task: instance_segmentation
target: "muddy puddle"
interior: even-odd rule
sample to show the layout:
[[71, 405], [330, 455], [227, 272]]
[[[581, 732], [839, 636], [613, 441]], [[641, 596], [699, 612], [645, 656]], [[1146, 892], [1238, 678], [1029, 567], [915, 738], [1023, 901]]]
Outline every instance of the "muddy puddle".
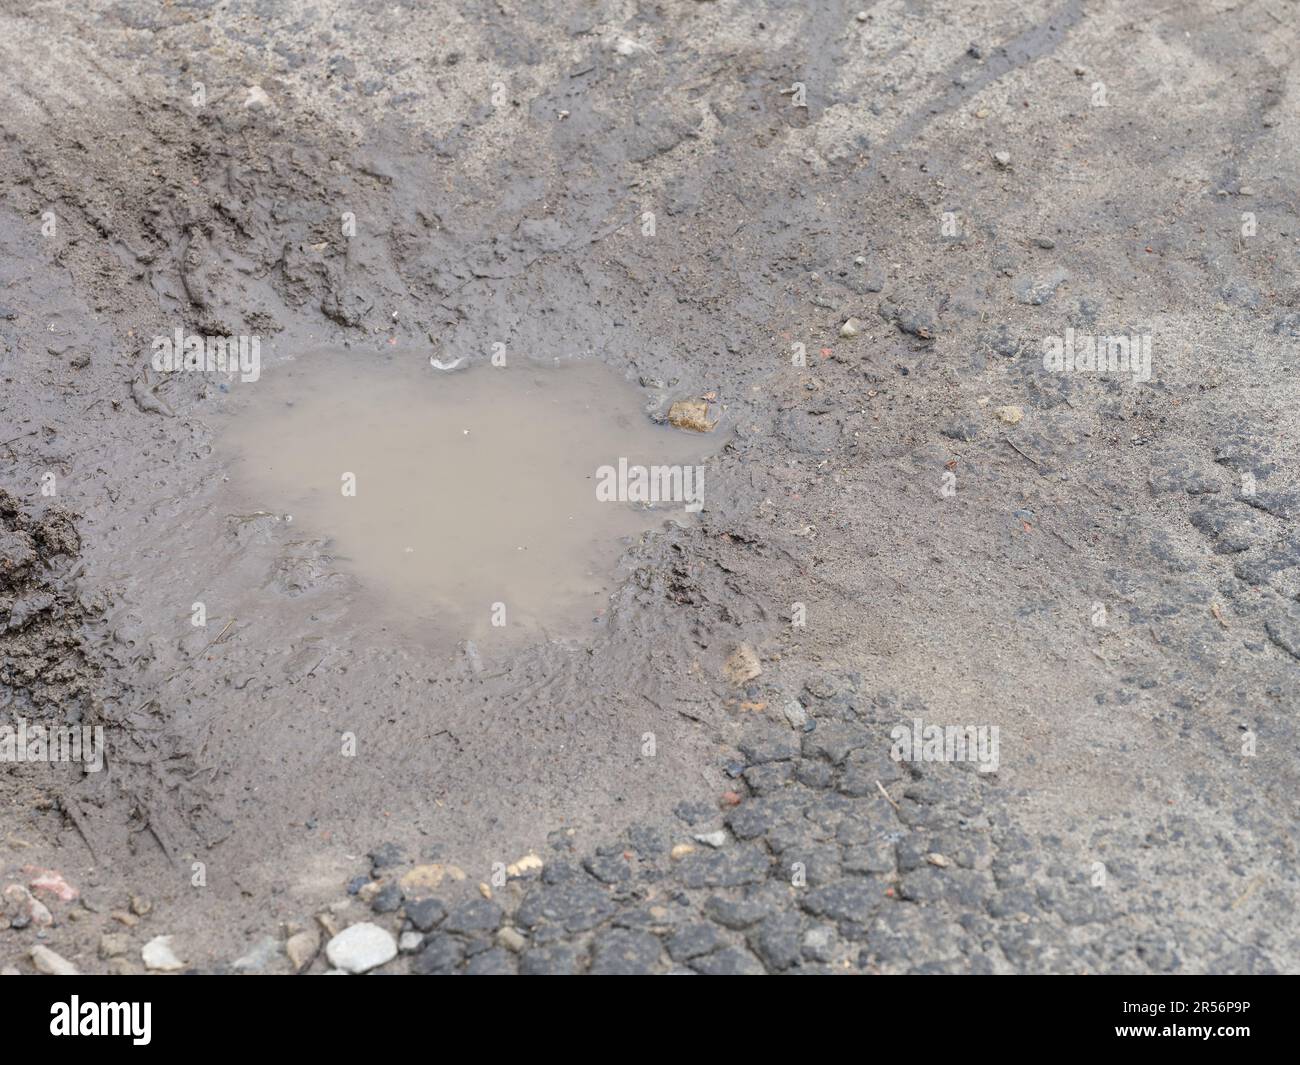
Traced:
[[719, 447], [721, 433], [701, 434], [655, 424], [644, 412], [644, 394], [599, 361], [481, 365], [449, 372], [432, 367], [427, 356], [327, 351], [310, 353], [266, 370], [259, 381], [242, 386], [234, 413], [222, 430], [222, 452], [231, 457], [231, 487], [249, 508], [290, 516], [297, 533], [328, 538], [337, 567], [355, 576], [387, 622], [407, 621], [450, 638], [481, 640], [527, 633], [574, 639], [591, 632], [615, 586], [617, 562], [633, 538], [668, 521], [690, 522], [708, 497], [708, 457]]

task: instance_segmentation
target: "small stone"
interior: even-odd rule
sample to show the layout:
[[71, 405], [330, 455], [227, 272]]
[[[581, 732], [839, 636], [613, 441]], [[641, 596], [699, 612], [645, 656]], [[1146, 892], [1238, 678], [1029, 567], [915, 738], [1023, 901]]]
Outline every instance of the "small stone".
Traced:
[[1009, 168], [1011, 164], [1011, 157], [1009, 152], [1005, 151], [998, 151], [993, 154], [993, 158], [996, 164], [1001, 168]]
[[329, 941], [326, 947], [327, 958], [333, 967], [358, 975], [390, 961], [397, 955], [398, 948], [393, 936], [387, 930], [368, 922], [362, 922], [350, 926]]
[[612, 45], [613, 50], [621, 56], [629, 57], [653, 51], [648, 45], [627, 37], [620, 37]]
[[412, 962], [411, 971], [418, 976], [451, 971], [461, 964], [465, 955], [465, 944], [455, 936], [437, 933], [429, 937], [423, 949]]
[[247, 95], [243, 107], [254, 110], [266, 110], [272, 106], [272, 101], [265, 91], [259, 85], [253, 85], [247, 88]]
[[675, 401], [669, 409], [668, 420], [674, 427], [699, 432], [710, 432], [716, 427], [717, 421], [708, 421], [708, 401], [701, 400]]
[[709, 805], [702, 803], [681, 802], [675, 807], [673, 812], [679, 819], [690, 825], [694, 825], [713, 816], [713, 810]]
[[792, 728], [798, 730], [804, 729], [808, 722], [808, 715], [802, 704], [795, 700], [789, 700], [782, 708], [783, 715]]
[[50, 927], [53, 923], [53, 917], [49, 909], [26, 888], [20, 884], [12, 884], [4, 889], [4, 898], [15, 927], [25, 927], [30, 924], [40, 928]]
[[670, 852], [670, 858], [676, 862], [695, 852], [696, 848], [691, 844], [682, 843], [674, 846]]
[[180, 960], [173, 951], [172, 944], [173, 937], [169, 935], [162, 935], [151, 940], [143, 948], [141, 954], [144, 965], [148, 970], [166, 972], [179, 971], [185, 967], [185, 963]]
[[152, 902], [147, 898], [143, 896], [133, 895], [130, 900], [130, 911], [137, 916], [143, 917], [150, 913], [152, 908]]
[[493, 896], [492, 890], [489, 884], [485, 882], [480, 882], [478, 885], [478, 890], [484, 899], [491, 900]]
[[680, 927], [668, 940], [666, 945], [670, 956], [674, 961], [684, 961], [701, 956], [719, 948], [725, 941], [716, 925], [705, 922], [698, 922]]
[[979, 433], [979, 428], [976, 423], [968, 419], [961, 419], [946, 426], [940, 430], [943, 436], [961, 442], [969, 442], [975, 440]]
[[706, 900], [703, 909], [706, 916], [716, 923], [736, 931], [747, 929], [770, 915], [770, 904], [760, 897], [729, 899], [714, 895]]
[[400, 953], [405, 954], [411, 954], [419, 951], [424, 941], [424, 935], [417, 931], [408, 931], [402, 933], [398, 940], [398, 948]]
[[425, 864], [416, 866], [403, 876], [399, 882], [404, 895], [408, 898], [426, 897], [438, 888], [445, 878], [455, 881], [463, 881], [467, 878], [464, 871], [453, 865]]
[[27, 875], [32, 877], [28, 885], [32, 892], [46, 892], [64, 902], [72, 902], [77, 900], [79, 893], [76, 888], [68, 884], [63, 875], [54, 870], [27, 866], [22, 871]]
[[694, 838], [698, 841], [716, 849], [725, 845], [727, 841], [727, 833], [723, 830], [716, 830], [708, 833], [696, 834]]
[[129, 936], [125, 933], [105, 933], [101, 935], [98, 950], [99, 957], [104, 960], [125, 955], [129, 948]]
[[1016, 425], [1023, 419], [1024, 413], [1022, 408], [1017, 405], [1006, 405], [996, 409], [995, 414], [998, 419], [1004, 423], [1010, 425]]
[[733, 651], [724, 664], [723, 671], [726, 678], [733, 686], [740, 687], [763, 672], [755, 650], [747, 643], [741, 643]]
[[507, 926], [502, 928], [497, 932], [496, 940], [499, 945], [514, 953], [522, 952], [527, 943], [526, 938], [515, 927]]
[[508, 877], [513, 878], [521, 877], [533, 872], [539, 872], [543, 867], [543, 860], [534, 853], [530, 852], [512, 864], [507, 866], [506, 872]]
[[129, 913], [122, 911], [116, 911], [111, 914], [112, 918], [127, 927], [135, 927], [139, 922], [139, 918]]
[[803, 936], [802, 949], [804, 956], [813, 960], [825, 962], [831, 960], [832, 954], [832, 938], [833, 930], [827, 926], [813, 926]]
[[856, 318], [849, 318], [841, 326], [839, 332], [840, 337], [845, 338], [852, 338], [858, 336], [861, 331], [861, 322]]
[[1056, 243], [1052, 238], [1044, 237], [1037, 237], [1034, 242], [1039, 249], [1049, 250], [1056, 248]]
[[440, 900], [432, 898], [407, 903], [405, 907], [406, 916], [416, 928], [423, 932], [430, 932], [446, 915], [446, 910]]
[[503, 914], [501, 908], [493, 902], [483, 899], [470, 899], [451, 908], [442, 924], [442, 930], [455, 933], [493, 932], [501, 925]]
[[370, 909], [377, 913], [396, 913], [402, 904], [402, 889], [394, 884], [386, 884], [370, 904]]
[[378, 846], [367, 855], [371, 860], [371, 873], [372, 877], [379, 875], [380, 871], [386, 868], [401, 864], [405, 861], [405, 851], [397, 844], [389, 842]]
[[399, 909], [403, 901], [403, 895], [399, 885], [390, 883], [382, 887], [373, 896], [371, 900], [371, 907], [377, 913], [392, 913]]
[[927, 861], [934, 866], [941, 868], [947, 868], [951, 865], [951, 861], [943, 854], [936, 852], [932, 852], [927, 855]]
[[49, 948], [41, 945], [31, 948], [29, 955], [34, 966], [41, 973], [49, 975], [79, 975], [77, 968], [70, 962]]
[[295, 972], [300, 972], [311, 964], [320, 950], [320, 934], [314, 929], [308, 929], [297, 933], [289, 938], [286, 944], [286, 952]]

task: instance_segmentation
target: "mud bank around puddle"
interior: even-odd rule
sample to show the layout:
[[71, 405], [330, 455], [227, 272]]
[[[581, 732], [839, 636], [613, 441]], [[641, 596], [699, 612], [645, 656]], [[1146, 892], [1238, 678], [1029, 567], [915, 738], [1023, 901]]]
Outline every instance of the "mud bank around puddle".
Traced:
[[[166, 511], [164, 535], [140, 537], [124, 582], [156, 656], [149, 673], [175, 745], [202, 757], [209, 850], [199, 852], [211, 884], [225, 869], [244, 894], [286, 887], [286, 867], [334, 882], [381, 838], [414, 856], [445, 860], [483, 880], [493, 863], [541, 849], [549, 835], [670, 815], [673, 804], [704, 799], [721, 784], [713, 741], [676, 707], [669, 676], [701, 672], [698, 646], [674, 614], [649, 604], [636, 586], [636, 568], [699, 525], [680, 501], [649, 509], [594, 498], [598, 463], [711, 462], [726, 435], [687, 434], [649, 420], [641, 392], [603, 365], [475, 367], [444, 375], [421, 353], [406, 369], [390, 351], [306, 353], [265, 367], [261, 380], [215, 390], [211, 449], [193, 466], [195, 491]], [[475, 513], [461, 567], [436, 565], [416, 579], [401, 572], [401, 545], [452, 536], [465, 509]], [[554, 553], [494, 584], [493, 550], [520, 538]], [[474, 470], [443, 470], [444, 482], [431, 484], [429, 463], [443, 463], [466, 431], [491, 453]], [[557, 511], [532, 478], [549, 478], [566, 503]], [[342, 495], [339, 470], [356, 473], [357, 496]], [[521, 507], [543, 509], [542, 521], [506, 520]], [[472, 562], [481, 603], [463, 598]], [[490, 622], [498, 604], [512, 623], [498, 630]], [[579, 507], [582, 527], [556, 530]], [[644, 756], [647, 735], [655, 738], [655, 758]], [[356, 504], [359, 522], [337, 509]], [[509, 481], [499, 496], [491, 477]], [[517, 447], [532, 449], [512, 466]]]

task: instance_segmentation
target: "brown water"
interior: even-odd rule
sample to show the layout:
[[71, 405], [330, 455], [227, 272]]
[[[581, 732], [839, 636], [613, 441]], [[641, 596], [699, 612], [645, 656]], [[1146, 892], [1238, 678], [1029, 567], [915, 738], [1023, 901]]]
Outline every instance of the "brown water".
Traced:
[[304, 535], [329, 537], [337, 562], [378, 595], [383, 611], [468, 638], [543, 628], [548, 635], [582, 636], [606, 606], [618, 560], [631, 538], [670, 519], [693, 521], [685, 501], [645, 504], [597, 501], [598, 468], [620, 463], [700, 468], [720, 434], [704, 436], [654, 424], [643, 412], [644, 394], [602, 363], [483, 365], [448, 373], [431, 367], [426, 356], [324, 351], [264, 370], [260, 381], [240, 386], [246, 403], [223, 434], [223, 449], [234, 456], [232, 479], [251, 507], [291, 516]]

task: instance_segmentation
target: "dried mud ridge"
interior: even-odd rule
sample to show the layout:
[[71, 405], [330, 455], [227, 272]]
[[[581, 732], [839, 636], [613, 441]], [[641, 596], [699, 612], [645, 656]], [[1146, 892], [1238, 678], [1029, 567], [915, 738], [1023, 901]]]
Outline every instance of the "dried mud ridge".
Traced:
[[62, 723], [94, 722], [97, 709], [95, 697], [102, 670], [92, 664], [82, 626], [103, 613], [102, 605], [82, 601], [77, 584], [80, 543], [73, 516], [58, 506], [50, 506], [37, 515], [6, 490], [0, 488], [0, 619], [5, 623], [0, 633], [0, 684], [4, 685], [7, 709], [18, 705], [30, 710], [34, 721]]
[[[0, 961], [30, 972], [29, 949], [46, 942], [85, 970], [137, 971], [144, 929], [190, 943], [187, 960], [241, 957], [258, 927], [270, 938], [240, 969], [285, 970], [288, 934], [370, 920], [407, 939], [396, 970], [1294, 971], [1300, 963], [1297, 856], [1300, 665], [1300, 424], [1297, 129], [1296, 32], [1261, 5], [988, 2], [959, 17], [944, 7], [801, 5], [463, 5], [454, 18], [413, 4], [371, 11], [324, 0], [309, 19], [269, 4], [99, 4], [89, 26], [78, 9], [0, 7], [0, 389], [0, 699], [9, 718], [106, 725], [105, 772], [5, 767], [0, 880], [21, 883], [26, 863], [61, 869], [83, 892], [41, 929], [7, 900]], [[695, 529], [664, 530], [629, 549], [620, 587], [588, 648], [540, 646], [500, 670], [393, 648], [346, 612], [351, 587], [328, 542], [292, 533], [273, 515], [222, 512], [211, 424], [232, 395], [216, 375], [151, 371], [147, 339], [176, 330], [261, 337], [268, 363], [322, 342], [486, 361], [493, 349], [601, 358], [643, 386], [648, 417], [709, 393], [733, 435], [709, 472], [710, 500]], [[1003, 771], [890, 761], [889, 728], [914, 718], [1003, 726]], [[1152, 381], [1046, 371], [1041, 343], [1065, 330], [1155, 337]], [[327, 705], [388, 736], [373, 783], [341, 784], [295, 729]], [[758, 647], [765, 671], [739, 704], [722, 662], [740, 640]], [[431, 898], [402, 898], [403, 873], [431, 862], [469, 870]], [[484, 869], [531, 849], [545, 864], [481, 896]], [[351, 885], [311, 859], [370, 851], [373, 876]], [[107, 915], [145, 885], [158, 898], [134, 931]], [[195, 588], [221, 607], [216, 631], [186, 627]], [[647, 729], [659, 737], [658, 770], [630, 755]], [[188, 878], [201, 856], [215, 885], [198, 905]], [[780, 710], [798, 697], [810, 730], [790, 728]]]

